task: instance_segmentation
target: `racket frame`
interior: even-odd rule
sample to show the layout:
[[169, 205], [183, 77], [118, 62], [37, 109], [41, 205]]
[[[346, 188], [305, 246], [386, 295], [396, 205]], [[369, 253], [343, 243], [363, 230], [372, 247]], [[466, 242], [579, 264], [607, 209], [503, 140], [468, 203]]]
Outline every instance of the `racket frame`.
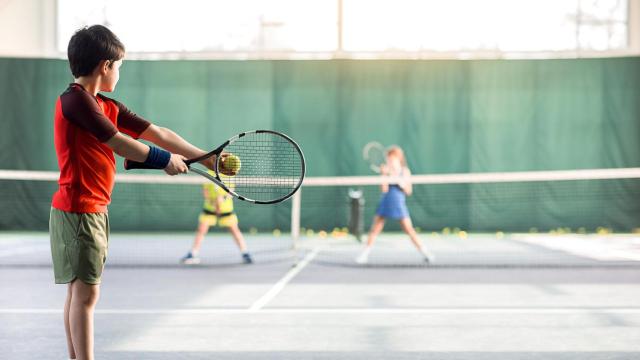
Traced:
[[[304, 155], [299, 145], [290, 137], [282, 133], [271, 130], [253, 130], [240, 133], [230, 138], [215, 149], [201, 156], [186, 160], [185, 163], [190, 170], [200, 175], [213, 182], [231, 195], [240, 200], [256, 204], [275, 204], [286, 200], [295, 194], [302, 185], [306, 171], [306, 165]], [[298, 151], [301, 163], [301, 172], [299, 180], [293, 189], [285, 196], [277, 199], [269, 200], [256, 200], [240, 195], [225, 185], [221, 178], [218, 170], [221, 165], [221, 155], [226, 147], [244, 136], [255, 133], [269, 133], [283, 138], [292, 144], [294, 148]], [[214, 166], [214, 175], [205, 170], [192, 166], [192, 165], [215, 155], [216, 159]]]
[[[256, 204], [275, 204], [286, 200], [295, 194], [301, 186], [306, 172], [306, 168], [305, 159], [302, 151], [298, 144], [290, 137], [282, 133], [271, 130], [253, 130], [240, 133], [230, 138], [215, 149], [206, 154], [196, 158], [190, 159], [185, 161], [189, 169], [213, 182], [227, 192], [240, 200]], [[238, 194], [225, 185], [220, 177], [218, 169], [220, 169], [222, 156], [219, 156], [223, 153], [224, 148], [243, 137], [249, 134], [255, 133], [269, 133], [283, 138], [290, 142], [299, 153], [301, 162], [301, 174], [297, 184], [286, 196], [276, 199], [266, 201], [251, 199]], [[193, 164], [213, 156], [216, 155], [216, 161], [214, 167], [215, 176], [211, 175], [208, 171], [190, 166]]]
[[376, 141], [371, 141], [364, 146], [362, 152], [363, 158], [369, 165], [370, 169], [376, 173], [381, 173], [381, 166], [386, 161], [383, 161], [379, 164], [375, 164], [371, 159], [370, 153], [374, 148], [379, 149], [382, 155], [383, 159], [384, 159], [386, 152], [385, 147], [380, 143]]

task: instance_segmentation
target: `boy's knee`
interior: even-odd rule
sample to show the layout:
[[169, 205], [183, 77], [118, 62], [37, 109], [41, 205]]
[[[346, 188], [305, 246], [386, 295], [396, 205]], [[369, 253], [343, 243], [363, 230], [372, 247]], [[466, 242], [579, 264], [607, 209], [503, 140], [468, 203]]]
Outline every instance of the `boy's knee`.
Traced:
[[100, 295], [96, 292], [90, 292], [88, 293], [76, 294], [75, 293], [73, 299], [72, 297], [72, 301], [81, 305], [85, 307], [93, 307], [97, 303], [99, 296]]
[[72, 301], [83, 306], [93, 306], [97, 303], [99, 296], [99, 287], [95, 285], [89, 285], [82, 283], [77, 283], [74, 289], [72, 297]]

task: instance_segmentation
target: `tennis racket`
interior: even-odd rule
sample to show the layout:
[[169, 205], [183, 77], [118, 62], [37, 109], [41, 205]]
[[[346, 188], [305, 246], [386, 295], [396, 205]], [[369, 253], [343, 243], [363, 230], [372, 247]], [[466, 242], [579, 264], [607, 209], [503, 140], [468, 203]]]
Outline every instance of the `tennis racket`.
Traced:
[[[212, 151], [202, 156], [184, 161], [190, 170], [212, 181], [237, 199], [258, 204], [272, 204], [281, 202], [292, 196], [301, 186], [305, 173], [305, 160], [299, 145], [289, 137], [279, 132], [268, 130], [255, 130], [241, 133], [229, 139]], [[125, 170], [153, 168], [143, 163], [125, 160]], [[197, 163], [211, 157], [216, 156], [214, 168], [212, 173]], [[229, 164], [224, 163], [234, 156], [234, 175], [229, 175]]]
[[377, 142], [373, 141], [366, 144], [363, 149], [363, 157], [366, 162], [368, 162], [370, 169], [375, 172], [380, 174], [382, 165], [386, 162], [386, 151], [383, 145]]

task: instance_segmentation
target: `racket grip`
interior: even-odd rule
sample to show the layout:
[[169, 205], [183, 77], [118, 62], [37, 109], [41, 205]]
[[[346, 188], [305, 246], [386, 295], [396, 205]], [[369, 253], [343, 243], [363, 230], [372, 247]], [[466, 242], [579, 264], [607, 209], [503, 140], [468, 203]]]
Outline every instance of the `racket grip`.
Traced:
[[140, 169], [151, 169], [162, 170], [162, 169], [140, 162], [139, 162], [126, 159], [125, 158], [124, 165], [125, 170]]

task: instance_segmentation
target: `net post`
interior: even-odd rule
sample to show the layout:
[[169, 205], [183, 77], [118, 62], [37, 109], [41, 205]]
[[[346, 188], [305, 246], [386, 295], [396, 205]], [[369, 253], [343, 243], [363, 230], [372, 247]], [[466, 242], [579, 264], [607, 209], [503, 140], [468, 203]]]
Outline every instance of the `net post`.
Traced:
[[298, 242], [300, 234], [300, 224], [301, 202], [301, 189], [297, 189], [299, 190], [293, 195], [292, 199], [291, 222], [291, 227], [292, 247], [295, 251], [297, 248]]

